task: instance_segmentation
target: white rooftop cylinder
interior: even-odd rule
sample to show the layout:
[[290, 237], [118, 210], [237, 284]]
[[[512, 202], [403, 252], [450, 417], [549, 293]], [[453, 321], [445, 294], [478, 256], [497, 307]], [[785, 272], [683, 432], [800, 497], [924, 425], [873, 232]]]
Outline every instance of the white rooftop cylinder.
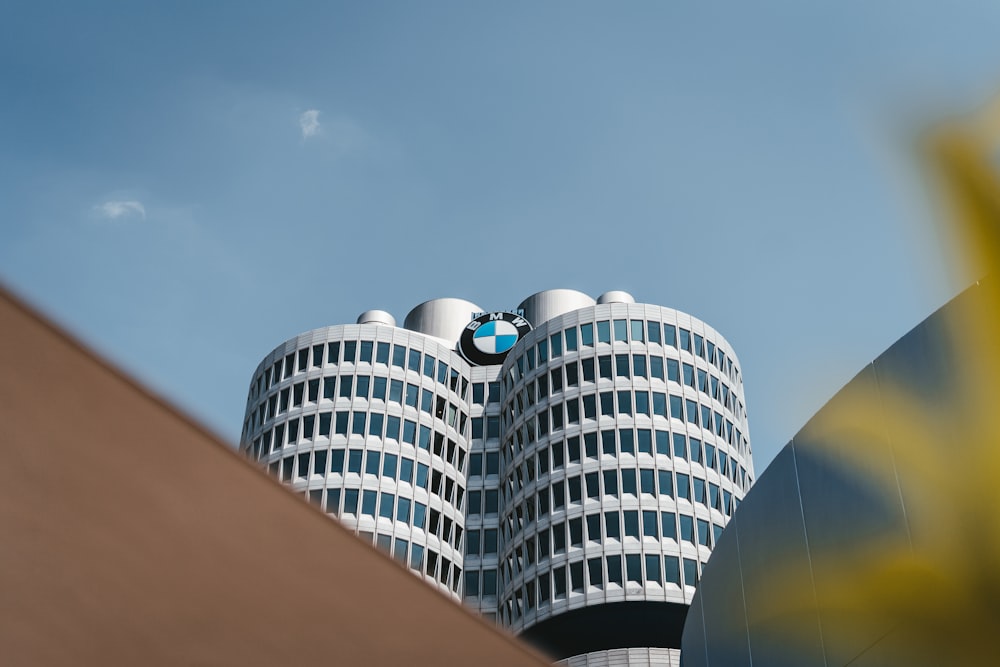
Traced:
[[375, 309], [363, 312], [357, 319], [357, 324], [373, 324], [384, 325], [392, 327], [396, 327], [396, 320], [391, 314], [383, 310]]
[[595, 305], [594, 299], [585, 293], [570, 289], [552, 289], [539, 292], [522, 301], [518, 308], [523, 310], [525, 318], [534, 326], [538, 326], [547, 321], [562, 314]]
[[636, 302], [633, 296], [627, 292], [618, 290], [612, 290], [600, 295], [597, 300], [597, 304], [623, 303], [628, 304], [632, 304]]
[[474, 313], [482, 312], [482, 308], [475, 304], [464, 299], [452, 298], [439, 298], [422, 303], [411, 310], [406, 316], [404, 322], [404, 328], [438, 338], [452, 345], [456, 344], [463, 330], [470, 322]]

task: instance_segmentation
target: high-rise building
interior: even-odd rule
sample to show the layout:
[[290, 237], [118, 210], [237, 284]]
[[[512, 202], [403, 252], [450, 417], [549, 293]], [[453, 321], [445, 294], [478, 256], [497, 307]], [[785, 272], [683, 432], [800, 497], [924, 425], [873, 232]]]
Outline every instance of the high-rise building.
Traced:
[[468, 301], [450, 298], [430, 300], [411, 310], [400, 328], [388, 312], [368, 310], [353, 324], [316, 329], [285, 341], [264, 358], [251, 380], [240, 449], [366, 540], [410, 566], [424, 580], [571, 665], [594, 664], [621, 655], [631, 664], [677, 664], [683, 622], [703, 566], [726, 522], [754, 480], [742, 378], [735, 352], [714, 329], [690, 315], [664, 307], [636, 303], [626, 292], [609, 292], [596, 299], [574, 290], [543, 290], [525, 300], [513, 311], [488, 311]]

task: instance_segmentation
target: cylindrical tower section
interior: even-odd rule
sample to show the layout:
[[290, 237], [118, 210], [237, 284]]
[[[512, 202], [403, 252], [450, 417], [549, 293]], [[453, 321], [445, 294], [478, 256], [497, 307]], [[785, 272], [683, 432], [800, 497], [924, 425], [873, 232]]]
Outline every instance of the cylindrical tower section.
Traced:
[[539, 292], [522, 301], [518, 308], [523, 311], [525, 317], [532, 325], [536, 327], [557, 316], [579, 309], [595, 305], [595, 301], [592, 297], [576, 290], [566, 289], [553, 289]]
[[733, 349], [712, 327], [682, 312], [650, 305], [614, 302], [568, 313], [540, 325], [517, 343], [502, 368], [501, 529], [499, 612], [502, 623], [557, 658], [584, 665], [584, 655], [642, 648], [677, 659], [683, 622], [702, 568], [720, 532], [753, 479], [741, 374]]
[[404, 328], [440, 339], [453, 347], [457, 342], [463, 330], [478, 312], [483, 311], [478, 305], [462, 299], [454, 298], [439, 298], [427, 301], [413, 308], [406, 316], [404, 322]]
[[433, 338], [390, 326], [362, 324], [334, 326], [307, 332], [283, 343], [264, 359], [253, 374], [240, 448], [247, 456], [266, 465], [270, 472], [363, 538], [408, 565], [428, 581], [457, 599], [460, 594], [463, 565], [464, 504], [466, 488], [469, 367], [459, 355]]

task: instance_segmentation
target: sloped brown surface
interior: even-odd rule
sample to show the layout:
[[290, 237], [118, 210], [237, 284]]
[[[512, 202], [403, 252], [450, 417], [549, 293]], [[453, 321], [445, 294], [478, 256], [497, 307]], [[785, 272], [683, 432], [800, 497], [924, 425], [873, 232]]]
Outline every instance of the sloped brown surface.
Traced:
[[439, 594], [265, 476], [209, 434], [117, 372], [0, 289], [0, 647], [0, 663], [12, 665], [223, 665], [266, 666], [316, 664], [359, 665], [545, 665], [541, 657]]

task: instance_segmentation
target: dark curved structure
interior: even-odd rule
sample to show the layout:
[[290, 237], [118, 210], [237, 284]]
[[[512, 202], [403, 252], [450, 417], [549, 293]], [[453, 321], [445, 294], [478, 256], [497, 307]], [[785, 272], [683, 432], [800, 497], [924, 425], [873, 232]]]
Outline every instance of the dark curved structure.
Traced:
[[[971, 594], [982, 597], [983, 614], [971, 619], [946, 606], [963, 591], [948, 589], [982, 558], [974, 536], [998, 520], [988, 493], [970, 487], [965, 477], [978, 465], [993, 464], [962, 453], [970, 438], [969, 390], [959, 370], [970, 356], [965, 332], [980, 312], [989, 312], [984, 288], [976, 285], [933, 314], [871, 362], [798, 432], [759, 478], [717, 544], [690, 609], [682, 640], [683, 667], [774, 667], [995, 664], [1000, 650], [985, 658], [975, 652], [962, 657], [962, 623], [977, 628], [998, 628], [997, 599], [986, 585]], [[957, 511], [965, 493], [975, 514]], [[996, 563], [983, 566], [988, 578], [996, 576]]]

